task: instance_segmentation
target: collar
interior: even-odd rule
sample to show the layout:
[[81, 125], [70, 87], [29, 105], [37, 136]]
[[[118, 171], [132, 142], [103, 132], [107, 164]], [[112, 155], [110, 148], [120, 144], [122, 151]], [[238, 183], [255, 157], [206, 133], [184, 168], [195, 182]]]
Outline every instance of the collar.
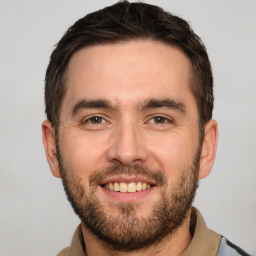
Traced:
[[201, 214], [196, 208], [192, 208], [191, 219], [191, 226], [195, 225], [193, 237], [189, 246], [188, 247], [180, 256], [216, 256], [218, 251], [220, 242], [221, 236], [213, 231], [207, 228], [207, 226]]
[[[207, 228], [206, 224], [200, 212], [196, 208], [192, 208], [191, 217], [190, 230], [193, 236], [190, 244], [188, 247], [180, 256], [216, 256], [217, 254], [220, 242], [221, 236], [213, 231]], [[77, 228], [74, 234], [72, 239], [71, 246], [64, 249], [56, 256], [86, 256], [81, 224]]]

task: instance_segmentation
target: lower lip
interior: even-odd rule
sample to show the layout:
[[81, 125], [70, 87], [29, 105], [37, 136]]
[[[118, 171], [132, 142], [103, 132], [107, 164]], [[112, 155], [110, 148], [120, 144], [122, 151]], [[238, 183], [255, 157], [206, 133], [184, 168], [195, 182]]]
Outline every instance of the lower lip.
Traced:
[[109, 197], [120, 202], [127, 202], [136, 201], [141, 199], [144, 198], [156, 188], [156, 186], [154, 186], [146, 190], [137, 192], [130, 193], [128, 192], [117, 192], [106, 189], [101, 186], [99, 186], [104, 193]]

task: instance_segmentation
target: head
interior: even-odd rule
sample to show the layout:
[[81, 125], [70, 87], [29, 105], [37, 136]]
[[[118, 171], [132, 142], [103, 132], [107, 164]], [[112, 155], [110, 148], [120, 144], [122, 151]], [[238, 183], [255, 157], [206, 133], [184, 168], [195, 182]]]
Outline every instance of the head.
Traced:
[[164, 11], [158, 7], [141, 3], [131, 3], [124, 1], [86, 16], [75, 23], [66, 33], [53, 51], [46, 75], [45, 94], [47, 120], [43, 125], [43, 136], [48, 160], [53, 174], [57, 177], [61, 177], [68, 197], [75, 211], [81, 219], [85, 227], [96, 236], [118, 250], [130, 251], [144, 248], [161, 241], [166, 237], [174, 234], [184, 223], [188, 217], [199, 179], [208, 175], [214, 160], [217, 134], [216, 122], [212, 120], [213, 98], [213, 82], [211, 68], [205, 47], [199, 38], [185, 21]]

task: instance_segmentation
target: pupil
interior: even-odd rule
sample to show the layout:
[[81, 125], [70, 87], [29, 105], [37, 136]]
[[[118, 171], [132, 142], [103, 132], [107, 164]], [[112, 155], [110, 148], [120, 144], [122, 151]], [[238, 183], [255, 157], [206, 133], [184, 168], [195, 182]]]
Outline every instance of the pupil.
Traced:
[[100, 123], [102, 119], [101, 117], [93, 117], [92, 122], [93, 123]]
[[160, 117], [155, 117], [154, 120], [156, 123], [164, 123], [165, 122], [164, 118]]

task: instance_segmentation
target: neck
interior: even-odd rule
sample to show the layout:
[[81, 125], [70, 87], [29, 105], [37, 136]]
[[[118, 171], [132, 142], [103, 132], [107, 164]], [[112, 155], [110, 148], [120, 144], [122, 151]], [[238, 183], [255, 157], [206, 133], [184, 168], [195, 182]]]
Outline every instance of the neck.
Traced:
[[188, 247], [190, 243], [192, 238], [190, 232], [190, 220], [191, 210], [190, 210], [182, 225], [172, 234], [166, 237], [160, 242], [156, 245], [143, 249], [131, 252], [127, 252], [117, 251], [101, 240], [89, 231], [82, 222], [82, 229], [84, 240], [86, 246], [86, 250], [87, 256], [95, 256], [99, 255], [106, 256], [139, 256], [168, 256], [172, 255], [173, 256], [177, 256], [181, 254]]

